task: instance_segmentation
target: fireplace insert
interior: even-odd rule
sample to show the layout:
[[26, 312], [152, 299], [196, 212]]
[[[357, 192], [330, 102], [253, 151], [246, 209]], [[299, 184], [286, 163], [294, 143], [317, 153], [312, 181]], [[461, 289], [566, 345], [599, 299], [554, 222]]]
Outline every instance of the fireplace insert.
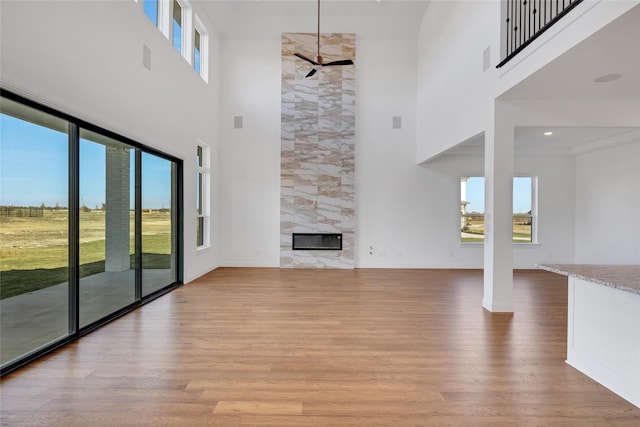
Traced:
[[342, 233], [293, 233], [292, 237], [292, 250], [342, 250]]

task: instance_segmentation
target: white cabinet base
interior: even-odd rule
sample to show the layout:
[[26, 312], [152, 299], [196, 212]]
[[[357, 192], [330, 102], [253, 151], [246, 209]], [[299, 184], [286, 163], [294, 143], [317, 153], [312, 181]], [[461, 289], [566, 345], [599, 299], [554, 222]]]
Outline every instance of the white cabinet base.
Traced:
[[567, 363], [640, 408], [640, 295], [629, 293], [574, 277], [569, 277]]

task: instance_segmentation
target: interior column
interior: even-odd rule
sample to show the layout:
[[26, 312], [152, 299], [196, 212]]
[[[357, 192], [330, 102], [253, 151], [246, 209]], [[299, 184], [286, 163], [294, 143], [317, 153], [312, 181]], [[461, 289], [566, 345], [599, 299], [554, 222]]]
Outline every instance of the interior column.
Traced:
[[514, 164], [514, 126], [507, 113], [507, 108], [499, 101], [495, 101], [493, 118], [485, 132], [485, 231], [484, 254], [484, 288], [483, 307], [492, 312], [513, 312], [513, 259], [512, 236], [512, 208]]

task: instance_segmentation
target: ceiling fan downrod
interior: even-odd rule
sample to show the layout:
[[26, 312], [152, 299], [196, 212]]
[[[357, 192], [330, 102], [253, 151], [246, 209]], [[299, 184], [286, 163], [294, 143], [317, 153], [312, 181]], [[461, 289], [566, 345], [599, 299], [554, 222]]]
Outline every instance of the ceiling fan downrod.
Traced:
[[327, 66], [334, 66], [353, 65], [354, 63], [351, 59], [334, 61], [325, 64], [322, 57], [320, 53], [320, 0], [318, 0], [317, 5], [317, 54], [314, 61], [304, 55], [298, 53], [294, 53], [295, 56], [312, 64], [313, 66], [312, 70], [305, 76], [307, 78], [312, 76], [321, 68]]

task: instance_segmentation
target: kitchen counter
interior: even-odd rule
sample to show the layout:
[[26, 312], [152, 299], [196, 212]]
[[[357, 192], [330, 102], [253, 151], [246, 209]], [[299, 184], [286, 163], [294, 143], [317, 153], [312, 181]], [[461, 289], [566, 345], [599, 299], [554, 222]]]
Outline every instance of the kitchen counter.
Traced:
[[537, 266], [545, 270], [570, 277], [574, 277], [595, 283], [640, 295], [640, 265], [606, 265], [584, 264], [543, 264]]

